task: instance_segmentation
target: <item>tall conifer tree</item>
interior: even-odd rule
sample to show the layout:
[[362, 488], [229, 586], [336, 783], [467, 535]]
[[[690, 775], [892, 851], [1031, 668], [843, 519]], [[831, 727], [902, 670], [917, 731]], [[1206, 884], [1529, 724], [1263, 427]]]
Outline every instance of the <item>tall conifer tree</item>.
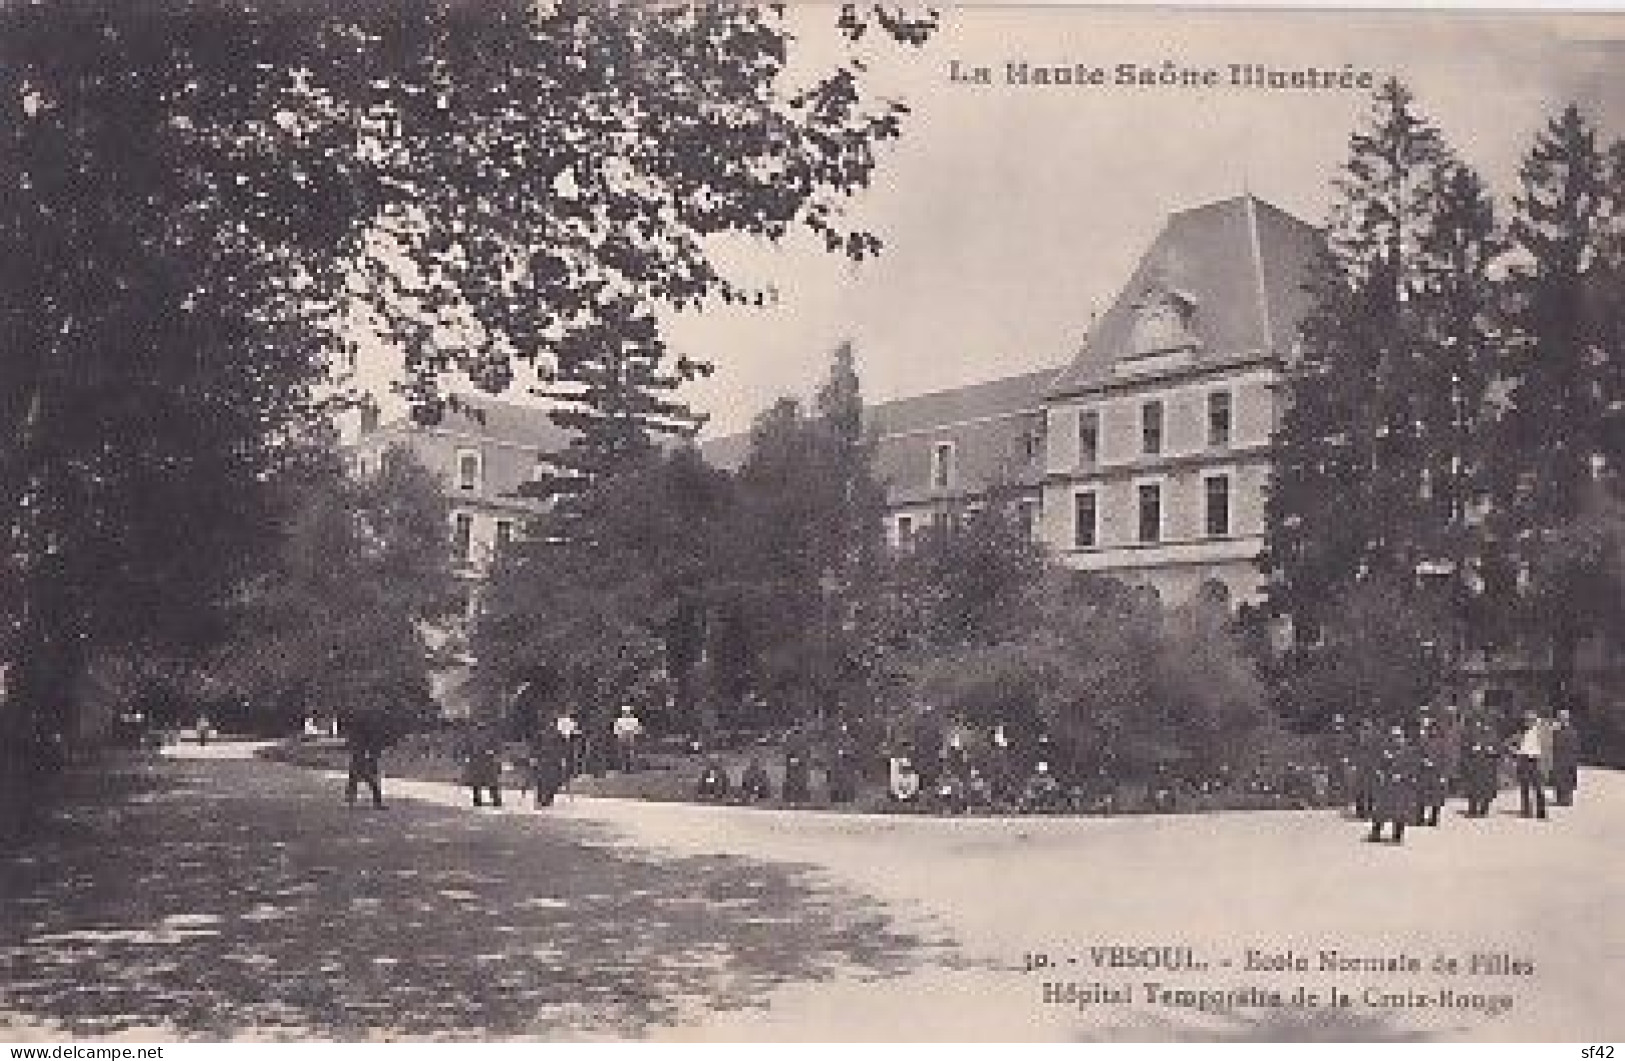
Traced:
[[1268, 507], [1266, 559], [1275, 607], [1311, 632], [1328, 599], [1372, 571], [1408, 572], [1432, 549], [1426, 514], [1431, 487], [1429, 444], [1442, 434], [1429, 421], [1452, 404], [1428, 393], [1443, 387], [1433, 355], [1451, 329], [1429, 312], [1447, 302], [1438, 259], [1460, 241], [1441, 236], [1439, 205], [1454, 185], [1462, 198], [1473, 190], [1474, 179], [1461, 173], [1437, 128], [1416, 110], [1410, 91], [1394, 80], [1380, 87], [1365, 126], [1351, 138], [1349, 159], [1335, 183], [1339, 196], [1323, 253], [1310, 273], [1313, 306], [1301, 335], [1301, 356], [1291, 370], [1288, 405], [1277, 438], [1278, 464]]

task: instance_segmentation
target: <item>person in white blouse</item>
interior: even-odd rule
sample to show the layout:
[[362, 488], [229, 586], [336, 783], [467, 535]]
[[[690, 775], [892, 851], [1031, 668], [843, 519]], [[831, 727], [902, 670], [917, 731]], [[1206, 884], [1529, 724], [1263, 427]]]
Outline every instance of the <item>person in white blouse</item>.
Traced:
[[1547, 815], [1542, 773], [1542, 762], [1549, 758], [1547, 730], [1544, 720], [1533, 710], [1525, 712], [1523, 727], [1513, 746], [1521, 803], [1521, 815], [1526, 818], [1531, 816], [1532, 809], [1536, 819], [1545, 819]]
[[617, 760], [617, 768], [624, 772], [633, 772], [636, 768], [636, 746], [643, 732], [643, 727], [632, 706], [626, 705], [621, 708], [620, 714], [613, 723], [612, 732], [615, 741]]

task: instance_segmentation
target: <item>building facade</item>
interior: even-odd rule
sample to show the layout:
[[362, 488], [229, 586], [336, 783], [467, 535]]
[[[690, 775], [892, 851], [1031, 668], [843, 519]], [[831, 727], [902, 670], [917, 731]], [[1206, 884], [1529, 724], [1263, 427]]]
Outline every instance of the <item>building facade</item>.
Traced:
[[[1317, 229], [1250, 195], [1172, 214], [1073, 360], [1057, 368], [879, 404], [869, 411], [878, 437], [876, 469], [888, 488], [890, 537], [901, 548], [925, 525], [955, 520], [1000, 493], [1055, 556], [1074, 567], [1153, 586], [1167, 600], [1186, 599], [1205, 583], [1221, 584], [1233, 602], [1258, 598], [1263, 581], [1256, 562], [1263, 545], [1271, 440], [1280, 416], [1281, 382], [1309, 301], [1303, 287], [1319, 238]], [[735, 439], [720, 441], [706, 452], [728, 464], [743, 455]]]
[[1222, 583], [1232, 600], [1253, 599], [1259, 590], [1271, 440], [1281, 414], [1282, 376], [1308, 305], [1304, 285], [1319, 236], [1314, 228], [1250, 195], [1173, 214], [1074, 360], [1052, 381], [1042, 399], [1046, 437], [1041, 536], [1055, 554], [1076, 567], [1153, 585], [1167, 599], [1186, 599], [1204, 582]]
[[451, 505], [449, 534], [455, 563], [462, 574], [477, 583], [504, 541], [522, 532], [525, 521], [539, 511], [539, 502], [522, 491], [543, 469], [541, 454], [558, 451], [567, 444], [567, 434], [551, 422], [544, 410], [481, 397], [459, 397], [456, 407], [449, 407], [438, 425], [424, 426], [405, 415], [381, 424], [364, 415], [346, 451], [353, 471], [363, 475], [373, 470], [392, 447], [404, 447], [441, 480]]
[[[997, 496], [1015, 510], [1052, 554], [1071, 566], [1153, 586], [1166, 600], [1186, 599], [1206, 582], [1220, 584], [1235, 602], [1258, 596], [1272, 436], [1281, 412], [1281, 380], [1308, 304], [1303, 285], [1320, 236], [1313, 227], [1250, 195], [1173, 213], [1072, 360], [1054, 368], [877, 404], [868, 411], [877, 438], [876, 471], [888, 490], [888, 534], [899, 548], [925, 527], [961, 518]], [[567, 438], [540, 410], [479, 397], [430, 428], [402, 419], [386, 425], [364, 425], [350, 451], [360, 471], [398, 443], [444, 478], [453, 505], [451, 539], [457, 560], [475, 582], [504, 538], [515, 534], [536, 507], [519, 489], [537, 476], [539, 454], [561, 449]], [[747, 451], [747, 438], [732, 436], [706, 442], [701, 451], [718, 466], [737, 467]]]

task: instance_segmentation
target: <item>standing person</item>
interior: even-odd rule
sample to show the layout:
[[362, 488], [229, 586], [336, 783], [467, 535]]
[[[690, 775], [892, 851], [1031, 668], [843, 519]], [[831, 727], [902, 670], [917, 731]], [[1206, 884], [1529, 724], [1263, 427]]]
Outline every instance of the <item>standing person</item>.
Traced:
[[785, 777], [782, 790], [784, 802], [794, 804], [811, 802], [811, 771], [807, 756], [799, 738], [792, 737], [785, 749], [784, 771]]
[[1416, 818], [1418, 758], [1415, 749], [1408, 743], [1403, 727], [1394, 726], [1386, 739], [1379, 745], [1373, 758], [1371, 801], [1371, 829], [1367, 839], [1372, 842], [1381, 842], [1384, 824], [1392, 824], [1392, 842], [1402, 844], [1405, 826]]
[[1461, 790], [1461, 756], [1464, 740], [1464, 726], [1463, 713], [1454, 701], [1447, 701], [1439, 727], [1439, 749], [1441, 753], [1441, 767], [1445, 776], [1447, 795]]
[[1333, 715], [1322, 748], [1322, 762], [1337, 798], [1341, 803], [1351, 799], [1354, 790], [1353, 751], [1353, 741], [1344, 715], [1338, 713]]
[[616, 750], [617, 767], [620, 771], [629, 773], [636, 770], [636, 746], [643, 734], [643, 726], [632, 705], [623, 705], [613, 724], [612, 733]]
[[365, 784], [370, 790], [374, 807], [380, 808], [384, 806], [381, 793], [381, 756], [384, 744], [382, 721], [374, 711], [366, 710], [352, 715], [345, 728], [349, 755], [349, 765], [346, 789], [346, 803], [354, 805], [359, 785]]
[[199, 746], [203, 746], [207, 744], [211, 729], [211, 722], [207, 713], [200, 713], [197, 717], [195, 723], [195, 730], [196, 740]]
[[1525, 712], [1521, 733], [1514, 739], [1512, 751], [1515, 757], [1516, 776], [1520, 792], [1521, 817], [1529, 818], [1533, 809], [1536, 819], [1547, 818], [1544, 786], [1541, 770], [1546, 751], [1545, 727], [1537, 713], [1531, 710]]
[[1353, 760], [1354, 788], [1354, 811], [1357, 818], [1368, 821], [1372, 816], [1372, 805], [1376, 784], [1376, 773], [1383, 747], [1383, 742], [1374, 720], [1364, 717], [1358, 723], [1354, 741]]
[[1571, 806], [1576, 789], [1579, 753], [1578, 733], [1573, 725], [1570, 712], [1566, 709], [1558, 711], [1555, 723], [1551, 730], [1551, 741], [1552, 757], [1551, 780], [1554, 791], [1554, 803], [1558, 806]]
[[572, 713], [567, 708], [556, 717], [555, 729], [563, 749], [564, 775], [563, 781], [567, 786], [583, 769], [582, 754], [584, 738], [580, 725]]
[[842, 724], [835, 738], [826, 767], [827, 785], [830, 803], [847, 803], [857, 798], [858, 774], [856, 752], [846, 726]]
[[745, 803], [769, 801], [772, 797], [772, 782], [760, 754], [752, 752], [740, 783], [740, 796]]
[[1424, 715], [1418, 735], [1418, 811], [1416, 825], [1438, 827], [1442, 808], [1447, 798], [1450, 783], [1446, 765], [1449, 746], [1454, 743], [1437, 721]]
[[942, 765], [944, 742], [944, 734], [942, 722], [933, 706], [925, 703], [914, 721], [910, 737], [911, 753], [909, 757], [919, 775], [923, 789], [929, 792], [933, 790]]
[[1460, 759], [1463, 785], [1468, 802], [1467, 817], [1486, 817], [1497, 791], [1501, 749], [1488, 724], [1480, 719], [1472, 723], [1466, 730]]
[[485, 725], [477, 725], [468, 734], [465, 745], [463, 779], [465, 785], [470, 788], [474, 807], [485, 806], [484, 796], [488, 793], [491, 805], [498, 808], [502, 806], [500, 783], [501, 762], [499, 746], [494, 734]]
[[985, 769], [994, 804], [1004, 804], [1013, 798], [1012, 788], [1014, 783], [1014, 752], [1008, 732], [1004, 724], [1000, 723], [993, 727], [986, 750]]
[[528, 750], [530, 781], [534, 791], [534, 801], [537, 808], [551, 805], [566, 778], [566, 747], [557, 727], [544, 725], [536, 728], [531, 737]]

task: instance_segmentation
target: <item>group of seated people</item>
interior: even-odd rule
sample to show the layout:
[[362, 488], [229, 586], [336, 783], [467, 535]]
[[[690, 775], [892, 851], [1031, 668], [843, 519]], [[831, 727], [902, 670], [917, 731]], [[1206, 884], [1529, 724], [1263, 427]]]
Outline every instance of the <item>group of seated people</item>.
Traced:
[[[715, 757], [708, 759], [696, 782], [695, 796], [702, 801], [715, 802], [761, 803], [774, 800], [775, 784], [760, 753], [750, 756], [736, 784], [722, 761]], [[845, 745], [836, 748], [818, 764], [824, 775], [823, 793], [828, 803], [837, 804], [850, 802], [857, 797], [859, 774], [856, 753]], [[814, 802], [814, 761], [804, 749], [792, 747], [785, 752], [778, 794], [784, 804], [809, 804]]]
[[[707, 758], [692, 790], [699, 801], [759, 804], [777, 800], [787, 805], [851, 803], [858, 798], [860, 776], [872, 773], [873, 788], [884, 791], [883, 807], [902, 812], [949, 814], [1075, 814], [1160, 813], [1219, 806], [1302, 808], [1330, 805], [1337, 800], [1332, 774], [1316, 756], [1265, 755], [1244, 769], [1220, 764], [1168, 763], [1126, 772], [1114, 760], [1082, 767], [1042, 734], [1023, 741], [1006, 738], [1001, 726], [987, 739], [966, 739], [951, 732], [939, 740], [935, 734], [890, 742], [889, 756], [875, 756], [873, 772], [863, 767], [852, 736], [844, 730], [827, 748], [816, 738], [792, 739], [783, 750], [782, 769], [771, 771], [762, 751], [751, 754], [735, 777], [721, 756]], [[815, 796], [815, 770], [824, 774]]]

